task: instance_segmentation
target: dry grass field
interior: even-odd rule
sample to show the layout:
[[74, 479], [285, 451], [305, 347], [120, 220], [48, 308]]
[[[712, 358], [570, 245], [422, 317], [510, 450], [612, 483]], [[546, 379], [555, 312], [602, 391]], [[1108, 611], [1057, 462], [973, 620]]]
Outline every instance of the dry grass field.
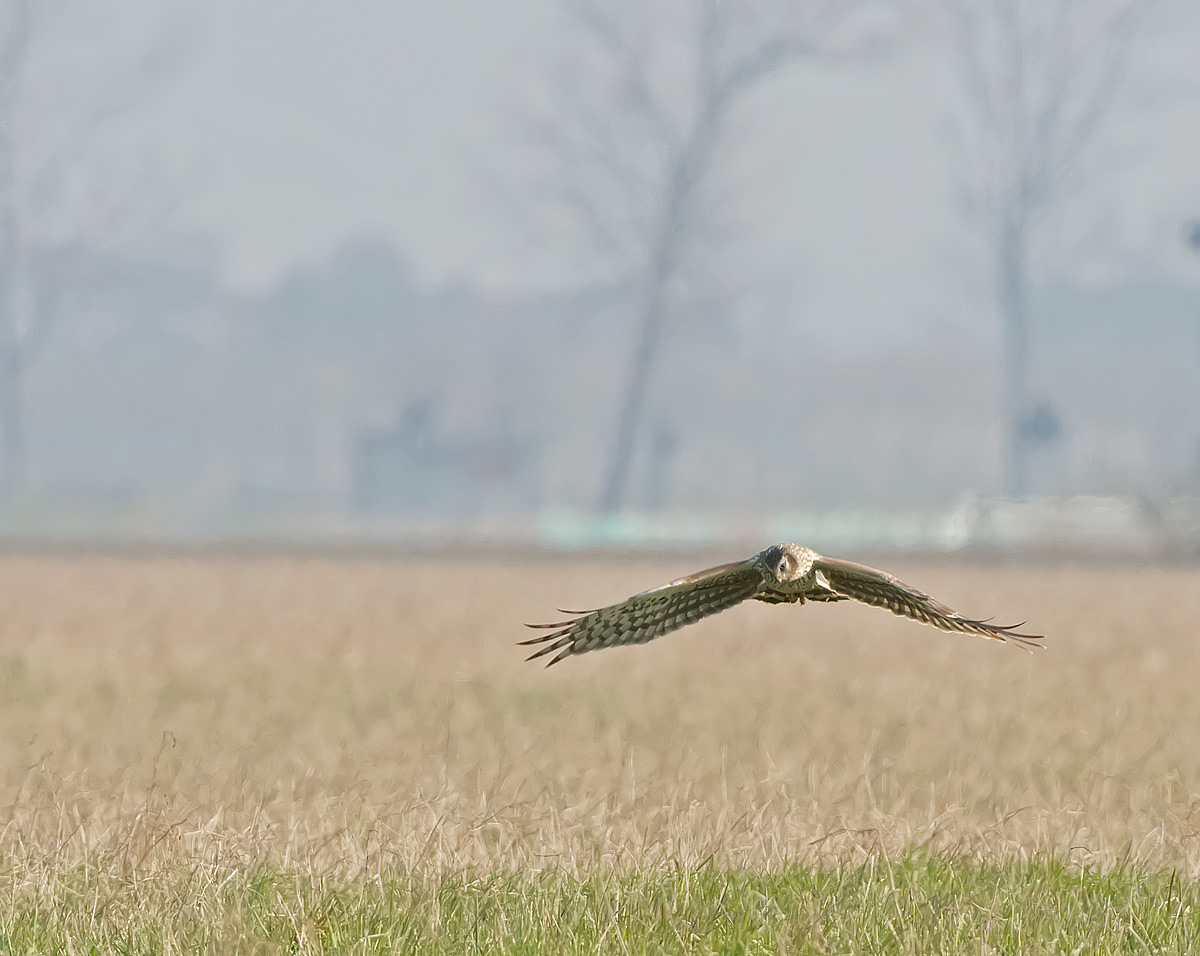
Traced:
[[742, 606], [649, 645], [574, 657], [549, 670], [523, 661], [521, 621], [554, 618], [554, 606], [597, 606], [692, 569], [688, 560], [632, 563], [51, 557], [0, 562], [0, 951], [910, 952], [1071, 951], [1073, 931], [1124, 947], [1183, 952], [1200, 941], [1200, 580], [1197, 569], [981, 568], [893, 561], [895, 572], [968, 613], [1027, 620], [1049, 640], [1042, 654], [931, 630], [861, 606]]

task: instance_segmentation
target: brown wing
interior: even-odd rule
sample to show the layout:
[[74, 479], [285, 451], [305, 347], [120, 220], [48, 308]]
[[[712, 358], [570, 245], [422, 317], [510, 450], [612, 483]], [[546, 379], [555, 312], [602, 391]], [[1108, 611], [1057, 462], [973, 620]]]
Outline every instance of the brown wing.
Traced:
[[948, 631], [970, 633], [997, 640], [1015, 642], [1028, 648], [1041, 647], [1042, 636], [1021, 633], [1015, 630], [1023, 624], [997, 625], [987, 621], [966, 618], [951, 608], [883, 571], [852, 562], [820, 556], [813, 565], [819, 583], [838, 593], [866, 604], [887, 609], [896, 614]]
[[555, 651], [560, 652], [548, 662], [547, 667], [568, 656], [611, 646], [644, 643], [735, 605], [754, 595], [763, 586], [764, 574], [756, 557], [745, 561], [718, 566], [678, 579], [660, 587], [639, 593], [618, 604], [587, 612], [561, 612], [580, 615], [570, 620], [556, 623], [526, 625], [535, 628], [554, 629], [551, 633], [520, 642], [521, 645], [546, 644], [526, 660], [532, 660]]

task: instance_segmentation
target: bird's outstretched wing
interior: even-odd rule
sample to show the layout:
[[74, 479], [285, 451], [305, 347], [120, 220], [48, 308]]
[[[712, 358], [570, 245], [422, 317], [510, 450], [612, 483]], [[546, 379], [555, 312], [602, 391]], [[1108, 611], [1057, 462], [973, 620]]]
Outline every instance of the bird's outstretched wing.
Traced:
[[1023, 624], [997, 625], [987, 621], [966, 618], [951, 608], [886, 572], [849, 561], [819, 556], [812, 567], [818, 583], [837, 593], [866, 604], [887, 609], [896, 614], [948, 631], [968, 633], [1003, 641], [1012, 641], [1028, 648], [1042, 647], [1042, 635], [1025, 634], [1015, 630]]
[[757, 557], [745, 561], [717, 566], [676, 580], [657, 588], [642, 592], [614, 605], [587, 612], [560, 612], [579, 616], [559, 623], [526, 625], [553, 631], [519, 643], [523, 645], [546, 644], [526, 659], [531, 660], [558, 651], [546, 666], [552, 665], [568, 656], [611, 646], [644, 643], [742, 602], [757, 593], [764, 585], [764, 574]]

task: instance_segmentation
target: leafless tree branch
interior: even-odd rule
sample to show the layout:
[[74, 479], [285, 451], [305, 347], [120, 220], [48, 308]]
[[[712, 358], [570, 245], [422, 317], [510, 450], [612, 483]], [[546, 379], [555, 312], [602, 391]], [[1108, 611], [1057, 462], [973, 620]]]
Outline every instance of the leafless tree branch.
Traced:
[[612, 8], [594, 0], [571, 0], [579, 23], [619, 67], [621, 76], [620, 87], [621, 98], [633, 116], [640, 118], [650, 134], [658, 136], [668, 143], [677, 142], [680, 134], [678, 121], [653, 85], [649, 74], [650, 56], [645, 39], [639, 41], [630, 35], [630, 28], [614, 16]]

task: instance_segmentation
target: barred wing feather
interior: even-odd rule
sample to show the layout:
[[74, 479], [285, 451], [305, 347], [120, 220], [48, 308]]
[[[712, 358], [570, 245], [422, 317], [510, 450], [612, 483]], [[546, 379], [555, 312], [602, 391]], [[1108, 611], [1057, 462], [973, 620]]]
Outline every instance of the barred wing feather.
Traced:
[[528, 661], [558, 651], [546, 666], [550, 666], [569, 656], [608, 647], [644, 643], [738, 604], [751, 597], [763, 587], [764, 575], [756, 558], [708, 569], [637, 594], [619, 603], [587, 612], [561, 612], [578, 615], [571, 619], [551, 624], [532, 624], [526, 626], [553, 631], [519, 643], [523, 645], [546, 645], [530, 655]]
[[1027, 648], [1041, 647], [1042, 636], [1022, 633], [1016, 630], [1023, 624], [999, 625], [983, 620], [966, 618], [948, 606], [886, 572], [853, 562], [820, 556], [814, 564], [814, 572], [831, 590], [862, 603], [886, 609], [895, 614], [948, 631], [974, 634], [999, 641], [1012, 641]]

